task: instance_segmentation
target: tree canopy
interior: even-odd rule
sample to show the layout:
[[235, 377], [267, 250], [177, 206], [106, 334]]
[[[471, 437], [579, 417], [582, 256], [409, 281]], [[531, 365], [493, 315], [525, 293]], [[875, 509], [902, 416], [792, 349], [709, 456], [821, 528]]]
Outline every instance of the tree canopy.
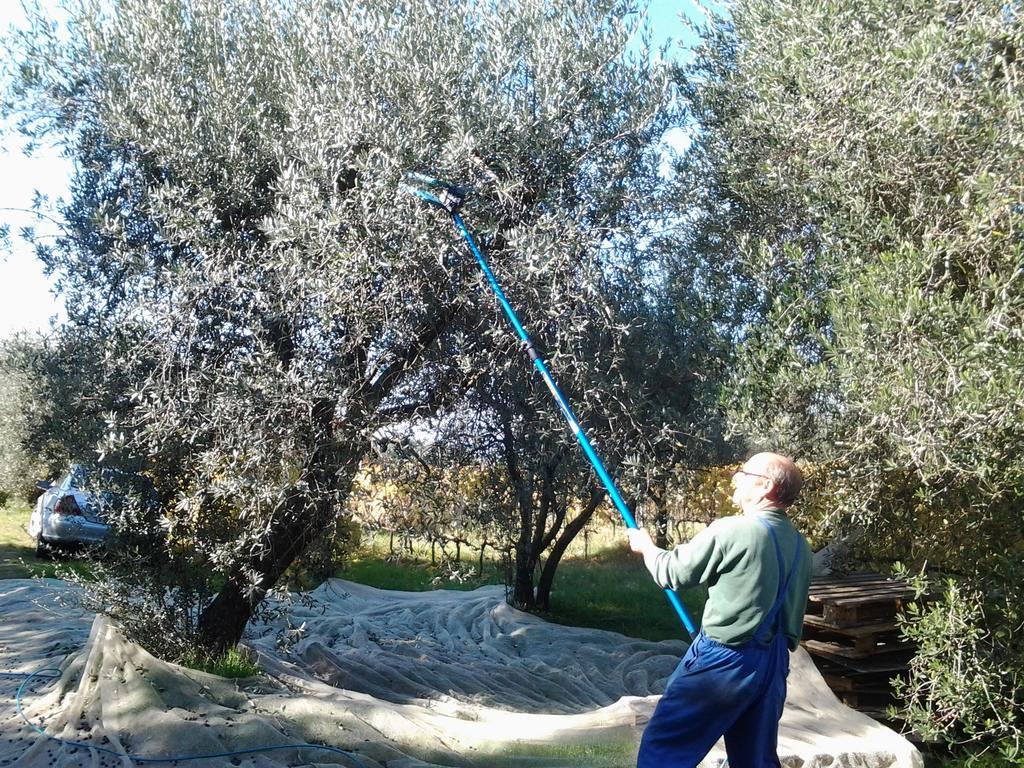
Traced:
[[418, 169], [474, 186], [470, 223], [581, 414], [607, 435], [645, 395], [619, 371], [633, 321], [621, 312], [622, 283], [655, 228], [647, 202], [660, 184], [660, 138], [671, 122], [671, 87], [666, 69], [627, 47], [635, 25], [627, 2], [588, 0], [551, 4], [301, 0], [297, 3], [122, 0], [74, 3], [68, 31], [51, 27], [41, 13], [17, 43], [19, 74], [7, 101], [31, 136], [58, 136], [79, 164], [74, 196], [65, 213], [71, 232], [44, 255], [72, 303], [71, 322], [92, 340], [124, 396], [106, 414], [106, 454], [142, 460], [156, 481], [163, 512], [159, 520], [124, 522], [192, 560], [189, 569], [224, 579], [216, 599], [200, 607], [199, 638], [214, 650], [236, 641], [250, 613], [298, 554], [339, 514], [359, 464], [382, 429], [487, 396], [493, 401], [523, 398], [538, 407], [526, 364], [450, 223], [397, 190], [405, 172]]

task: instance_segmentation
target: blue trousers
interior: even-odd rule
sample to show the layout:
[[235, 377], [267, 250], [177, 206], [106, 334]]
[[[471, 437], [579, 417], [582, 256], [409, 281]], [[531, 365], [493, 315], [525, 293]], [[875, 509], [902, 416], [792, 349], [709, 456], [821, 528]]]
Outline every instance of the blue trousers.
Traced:
[[789, 650], [781, 632], [765, 646], [753, 641], [740, 648], [732, 648], [713, 641], [701, 633], [693, 643], [668, 681], [665, 692], [643, 734], [637, 764], [639, 768], [695, 768], [723, 734], [730, 768], [780, 768], [777, 752], [778, 725], [783, 710], [789, 666]]

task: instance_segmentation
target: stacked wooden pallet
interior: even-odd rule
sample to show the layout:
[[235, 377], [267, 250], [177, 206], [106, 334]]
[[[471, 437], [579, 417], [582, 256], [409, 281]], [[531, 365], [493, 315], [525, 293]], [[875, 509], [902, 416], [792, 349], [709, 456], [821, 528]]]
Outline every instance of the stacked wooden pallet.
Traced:
[[891, 680], [895, 677], [905, 676], [915, 649], [913, 645], [900, 639], [895, 618], [915, 595], [905, 582], [889, 579], [877, 573], [860, 573], [848, 575], [820, 577], [812, 580], [804, 625], [803, 645], [810, 654], [833, 692], [849, 706], [876, 717], [884, 717], [886, 707], [892, 703]]

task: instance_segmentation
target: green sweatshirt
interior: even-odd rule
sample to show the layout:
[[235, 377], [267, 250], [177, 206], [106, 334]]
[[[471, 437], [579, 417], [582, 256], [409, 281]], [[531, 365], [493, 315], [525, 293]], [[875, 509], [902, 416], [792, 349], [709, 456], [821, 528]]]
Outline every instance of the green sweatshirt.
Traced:
[[[645, 562], [659, 586], [678, 589], [704, 583], [708, 584], [709, 594], [703, 613], [702, 628], [710, 639], [731, 646], [739, 646], [752, 639], [758, 627], [773, 605], [779, 590], [779, 567], [772, 539], [767, 529], [754, 516], [738, 515], [718, 519], [691, 540], [670, 551], [662, 550]], [[795, 650], [800, 641], [812, 567], [812, 555], [809, 545], [782, 511], [768, 510], [758, 514], [773, 528], [783, 555], [785, 573], [789, 573], [797, 546], [803, 551], [790, 583], [781, 614], [781, 630], [785, 633], [790, 650]]]

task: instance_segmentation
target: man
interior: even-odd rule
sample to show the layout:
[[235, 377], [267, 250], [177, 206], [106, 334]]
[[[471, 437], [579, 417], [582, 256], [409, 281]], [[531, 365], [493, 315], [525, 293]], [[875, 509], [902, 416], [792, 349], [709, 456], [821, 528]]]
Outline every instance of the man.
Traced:
[[786, 516], [786, 510], [795, 502], [803, 481], [801, 473], [790, 458], [771, 453], [756, 454], [733, 475], [733, 502], [744, 514], [716, 520], [692, 540], [669, 551], [658, 548], [643, 529], [628, 530], [630, 548], [641, 555], [658, 585], [675, 589], [706, 583], [709, 591], [702, 628], [668, 682], [665, 691], [642, 737], [637, 768], [694, 768], [723, 734], [730, 768], [761, 768], [780, 765], [777, 755], [778, 723], [783, 712], [790, 654], [799, 644], [812, 567], [810, 546]]

